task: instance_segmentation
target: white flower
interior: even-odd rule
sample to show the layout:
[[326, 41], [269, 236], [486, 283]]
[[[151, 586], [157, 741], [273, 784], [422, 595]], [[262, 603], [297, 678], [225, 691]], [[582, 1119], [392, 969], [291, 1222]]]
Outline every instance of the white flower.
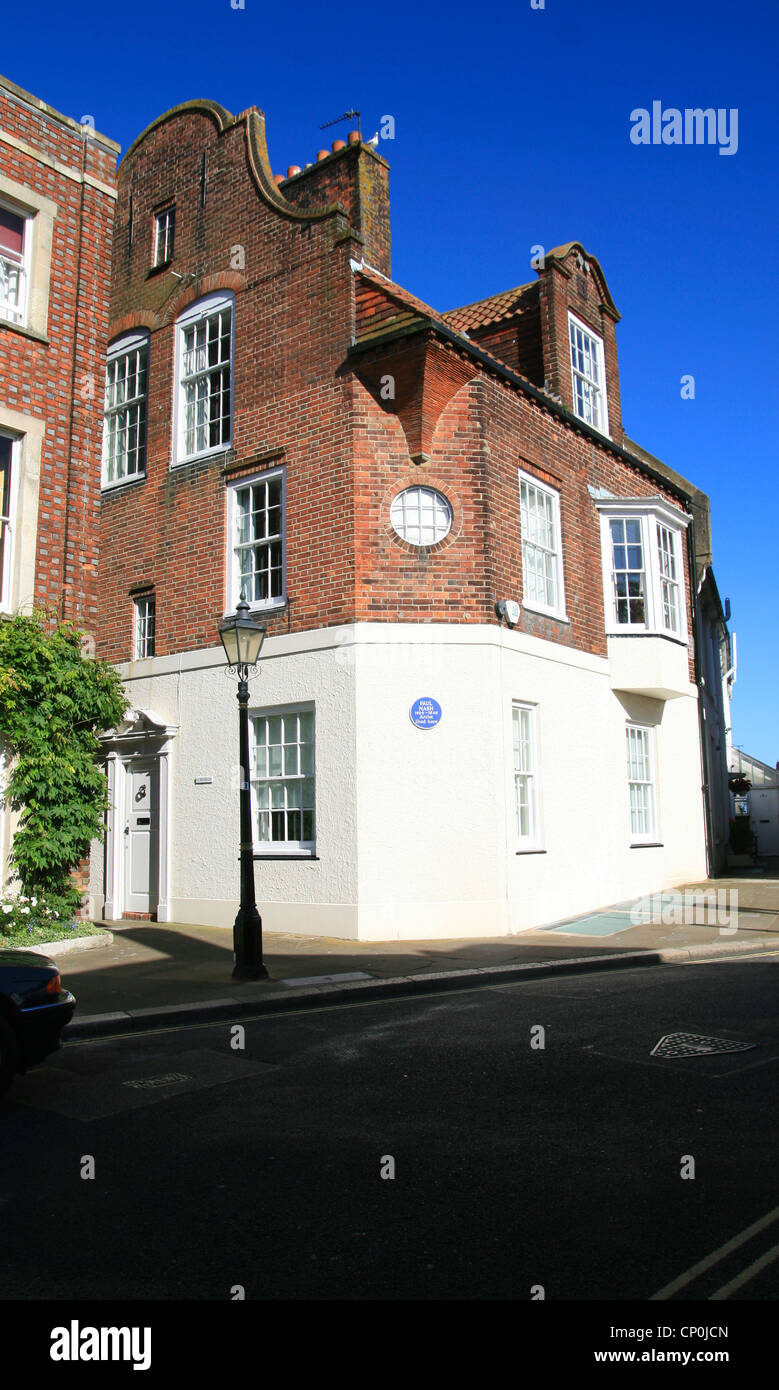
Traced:
[[37, 900], [34, 896], [29, 900], [33, 908], [37, 906]]
[[7, 914], [11, 913], [13, 910], [13, 904], [3, 904], [2, 907], [3, 912]]
[[25, 914], [29, 915], [30, 910], [29, 907], [23, 907], [20, 909], [22, 914]]

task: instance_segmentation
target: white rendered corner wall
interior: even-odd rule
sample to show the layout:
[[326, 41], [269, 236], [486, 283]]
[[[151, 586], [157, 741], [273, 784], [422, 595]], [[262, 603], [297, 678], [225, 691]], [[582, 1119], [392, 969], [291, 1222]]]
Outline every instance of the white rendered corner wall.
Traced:
[[[486, 624], [361, 624], [267, 640], [258, 673], [250, 683], [250, 710], [314, 704], [316, 751], [316, 860], [256, 859], [256, 894], [266, 931], [367, 940], [494, 936], [540, 926], [705, 875], [705, 859], [697, 707], [694, 687], [669, 702], [612, 690], [608, 660]], [[238, 744], [236, 685], [226, 677], [221, 650], [130, 664], [122, 670], [130, 702], [179, 730], [170, 740], [168, 921], [231, 927], [238, 904]], [[513, 700], [537, 705], [542, 834], [539, 853], [517, 854], [512, 742]], [[653, 727], [656, 754], [659, 846], [631, 848], [625, 734], [628, 719]], [[411, 705], [422, 695], [437, 699], [443, 713], [439, 725], [421, 731], [410, 720]], [[92, 889], [95, 912], [101, 911], [101, 854], [95, 851]]]

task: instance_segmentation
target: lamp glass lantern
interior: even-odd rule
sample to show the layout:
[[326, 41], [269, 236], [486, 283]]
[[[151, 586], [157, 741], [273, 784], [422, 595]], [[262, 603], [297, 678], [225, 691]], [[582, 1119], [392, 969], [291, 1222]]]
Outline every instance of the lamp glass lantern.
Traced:
[[258, 624], [250, 615], [249, 607], [243, 592], [235, 614], [225, 619], [219, 628], [220, 637], [229, 665], [237, 669], [253, 667], [259, 658], [266, 634], [266, 629]]

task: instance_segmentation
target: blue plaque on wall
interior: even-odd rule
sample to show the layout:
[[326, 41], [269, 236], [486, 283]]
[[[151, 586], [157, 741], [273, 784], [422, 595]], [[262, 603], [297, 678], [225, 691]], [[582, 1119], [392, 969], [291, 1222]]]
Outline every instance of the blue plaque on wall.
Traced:
[[442, 711], [440, 704], [431, 697], [421, 697], [415, 701], [410, 710], [410, 717], [413, 724], [419, 729], [429, 729], [434, 727], [441, 721]]

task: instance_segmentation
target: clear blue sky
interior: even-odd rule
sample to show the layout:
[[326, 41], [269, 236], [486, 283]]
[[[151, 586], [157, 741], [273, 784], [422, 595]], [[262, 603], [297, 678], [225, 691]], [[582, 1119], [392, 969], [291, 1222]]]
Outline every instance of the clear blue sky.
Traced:
[[[363, 133], [370, 138], [385, 113], [395, 116], [396, 138], [380, 146], [391, 165], [394, 277], [441, 310], [532, 280], [530, 247], [578, 240], [600, 260], [622, 319], [618, 331], [624, 424], [629, 435], [700, 486], [712, 497], [716, 581], [724, 598], [730, 596], [740, 662], [733, 703], [733, 741], [772, 765], [779, 757], [779, 584], [779, 527], [776, 270], [779, 17], [771, 0], [649, 0], [638, 6], [626, 0], [550, 0], [538, 11], [526, 0], [481, 5], [377, 0], [356, 5], [246, 2], [233, 10], [229, 0], [136, 0], [132, 6], [64, 6], [43, 0], [31, 9], [13, 5], [4, 16], [0, 71], [70, 116], [93, 115], [97, 128], [126, 147], [151, 120], [179, 101], [210, 96], [235, 113], [254, 103], [265, 110], [273, 171], [309, 161], [348, 125], [320, 134], [319, 125], [353, 106], [362, 110]], [[716, 146], [636, 146], [629, 140], [630, 112], [658, 100], [665, 108], [710, 107], [738, 110], [738, 150], [721, 156]], [[695, 377], [695, 400], [682, 400], [680, 377]]]

